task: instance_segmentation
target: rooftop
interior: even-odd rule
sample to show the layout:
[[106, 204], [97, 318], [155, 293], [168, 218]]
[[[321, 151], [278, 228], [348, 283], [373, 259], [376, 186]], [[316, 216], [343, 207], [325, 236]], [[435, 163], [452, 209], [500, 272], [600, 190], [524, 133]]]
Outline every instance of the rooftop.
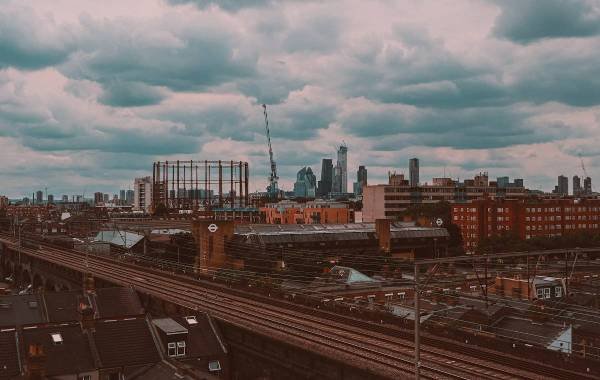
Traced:
[[127, 249], [131, 248], [142, 240], [145, 236], [131, 232], [115, 230], [109, 231], [100, 231], [93, 240], [96, 242], [103, 242], [122, 247]]
[[[317, 236], [321, 239], [325, 240], [330, 239], [334, 240], [346, 238], [351, 239], [367, 239], [375, 234], [375, 223], [353, 223], [351, 224], [240, 224], [235, 226], [235, 231], [236, 235], [245, 236], [261, 236], [261, 238], [272, 236], [297, 236], [299, 240], [303, 240], [308, 236], [313, 237]], [[411, 223], [394, 222], [390, 227], [391, 239], [397, 239], [427, 237], [449, 237], [447, 230], [443, 228], [418, 227]]]
[[166, 334], [169, 335], [183, 334], [187, 334], [188, 330], [174, 320], [170, 318], [162, 318], [160, 319], [154, 319], [152, 322], [155, 326]]

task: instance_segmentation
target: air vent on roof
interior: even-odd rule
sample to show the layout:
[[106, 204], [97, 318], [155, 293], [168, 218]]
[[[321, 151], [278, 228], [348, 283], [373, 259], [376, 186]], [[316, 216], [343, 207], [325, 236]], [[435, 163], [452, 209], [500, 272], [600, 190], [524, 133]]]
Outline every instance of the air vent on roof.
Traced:
[[61, 334], [59, 333], [52, 333], [50, 334], [54, 345], [59, 345], [63, 343], [63, 339]]
[[188, 325], [192, 326], [198, 324], [196, 317], [197, 316], [186, 316], [185, 319], [188, 324]]

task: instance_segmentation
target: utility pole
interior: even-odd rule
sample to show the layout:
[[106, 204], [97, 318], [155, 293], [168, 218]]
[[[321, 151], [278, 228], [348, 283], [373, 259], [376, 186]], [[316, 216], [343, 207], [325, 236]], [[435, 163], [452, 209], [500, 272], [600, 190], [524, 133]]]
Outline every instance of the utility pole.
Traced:
[[414, 345], [415, 359], [414, 357], [415, 365], [415, 379], [418, 380], [420, 379], [420, 308], [419, 299], [420, 295], [419, 282], [419, 266], [415, 261], [414, 270], [414, 314], [415, 321], [414, 330]]

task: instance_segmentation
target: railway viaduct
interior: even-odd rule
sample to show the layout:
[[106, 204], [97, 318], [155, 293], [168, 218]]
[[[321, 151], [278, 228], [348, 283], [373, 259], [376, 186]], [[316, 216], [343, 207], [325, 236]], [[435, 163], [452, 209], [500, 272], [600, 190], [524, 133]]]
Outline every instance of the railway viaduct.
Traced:
[[[231, 352], [232, 362], [239, 378], [288, 379], [392, 379], [413, 378], [413, 346], [409, 337], [390, 336], [358, 324], [354, 325], [323, 317], [318, 314], [296, 308], [292, 305], [283, 306], [255, 300], [229, 292], [220, 285], [208, 284], [190, 277], [175, 274], [108, 257], [89, 256], [67, 249], [60, 249], [36, 243], [19, 246], [12, 236], [0, 233], [0, 267], [3, 277], [11, 276], [22, 284], [31, 284], [33, 288], [47, 290], [80, 289], [84, 275], [93, 276], [98, 287], [110, 284], [130, 286], [139, 292], [147, 310], [167, 314], [180, 313], [184, 314], [192, 310], [206, 311], [218, 320]], [[496, 379], [500, 378], [547, 379], [596, 378], [594, 374], [577, 373], [539, 362], [531, 362], [497, 352], [483, 352], [481, 348], [463, 347], [458, 343], [453, 343], [448, 347], [432, 346], [432, 337], [421, 346], [421, 379]]]

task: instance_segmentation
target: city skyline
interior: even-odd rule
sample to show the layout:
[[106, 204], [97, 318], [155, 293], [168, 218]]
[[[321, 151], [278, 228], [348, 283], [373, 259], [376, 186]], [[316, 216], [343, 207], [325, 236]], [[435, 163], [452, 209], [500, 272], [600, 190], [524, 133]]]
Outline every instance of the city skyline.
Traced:
[[[120, 190], [137, 177], [149, 175], [153, 161], [172, 159], [230, 159], [248, 161], [251, 169], [251, 191], [264, 189], [269, 170], [261, 103], [268, 104], [273, 146], [282, 188], [292, 189], [296, 171], [303, 166], [320, 167], [322, 157], [334, 157], [336, 147], [345, 140], [349, 146], [348, 168], [368, 167], [371, 183], [384, 182], [388, 171], [402, 169], [410, 157], [421, 157], [420, 179], [444, 176], [466, 178], [480, 171], [527, 179], [529, 188], [551, 191], [559, 174], [580, 176], [580, 153], [591, 178], [599, 177], [598, 118], [600, 99], [598, 95], [599, 10], [589, 1], [531, 1], [375, 2], [280, 2], [222, 3], [222, 7], [203, 1], [149, 0], [140, 8], [139, 2], [124, 1], [103, 7], [94, 2], [63, 0], [51, 4], [32, 0], [5, 2], [1, 10], [0, 68], [0, 157], [6, 165], [0, 176], [5, 194], [16, 198], [46, 186], [54, 194]], [[532, 22], [538, 15], [553, 22]]]

